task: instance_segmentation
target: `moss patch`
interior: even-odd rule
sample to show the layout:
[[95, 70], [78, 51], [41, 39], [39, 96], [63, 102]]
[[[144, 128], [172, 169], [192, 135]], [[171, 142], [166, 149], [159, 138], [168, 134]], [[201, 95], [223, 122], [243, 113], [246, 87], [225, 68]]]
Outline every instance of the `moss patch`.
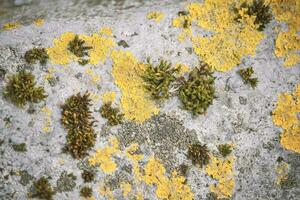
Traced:
[[49, 59], [49, 57], [45, 48], [33, 48], [33, 49], [26, 51], [25, 55], [24, 57], [27, 63], [32, 64], [36, 64], [37, 60], [38, 61], [43, 65], [46, 64], [48, 59]]
[[52, 200], [55, 193], [52, 187], [49, 182], [45, 177], [41, 177], [41, 178], [34, 182], [32, 187], [31, 188], [29, 194], [28, 192], [28, 197], [31, 198], [36, 198], [48, 200]]
[[209, 152], [209, 150], [206, 145], [203, 145], [196, 143], [194, 144], [193, 144], [189, 147], [187, 157], [191, 160], [194, 165], [197, 165], [201, 167], [202, 168], [203, 166], [208, 164], [210, 159]]
[[108, 103], [104, 103], [100, 109], [100, 113], [102, 117], [106, 118], [108, 120], [108, 124], [112, 126], [117, 125], [122, 123], [124, 116], [124, 114], [120, 113], [120, 112], [119, 108], [113, 108], [111, 102], [106, 102]]

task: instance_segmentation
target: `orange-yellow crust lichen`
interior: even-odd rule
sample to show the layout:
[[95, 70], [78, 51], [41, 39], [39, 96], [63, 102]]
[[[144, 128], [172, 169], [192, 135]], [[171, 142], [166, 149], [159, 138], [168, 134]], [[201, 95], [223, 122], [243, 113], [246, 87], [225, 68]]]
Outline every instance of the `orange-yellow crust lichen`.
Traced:
[[218, 181], [218, 182], [219, 183], [210, 185], [210, 191], [216, 194], [218, 198], [228, 198], [232, 196], [234, 191], [235, 183], [234, 177], [233, 166], [234, 163], [236, 158], [233, 156], [229, 156], [225, 158], [220, 158], [213, 156], [211, 156], [211, 163], [207, 166], [205, 170], [207, 174]]
[[273, 112], [273, 120], [274, 124], [284, 129], [284, 131], [281, 137], [280, 141], [284, 148], [295, 152], [300, 153], [300, 123], [297, 115], [300, 111], [300, 84], [298, 84], [296, 89], [294, 93], [284, 93], [280, 94], [278, 100], [277, 105]]
[[143, 81], [140, 76], [146, 67], [142, 64], [139, 64], [137, 59], [131, 52], [127, 51], [113, 51], [111, 56], [113, 61], [113, 69], [112, 74], [115, 80], [116, 85], [120, 88], [122, 94], [121, 101], [121, 106], [124, 113], [124, 117], [127, 119], [136, 121], [141, 123], [150, 118], [154, 114], [158, 114], [159, 110], [155, 105], [155, 103], [149, 97], [143, 86]]
[[21, 24], [18, 22], [9, 22], [11, 23], [7, 23], [3, 25], [3, 29], [6, 30], [10, 30], [17, 29], [21, 27]]

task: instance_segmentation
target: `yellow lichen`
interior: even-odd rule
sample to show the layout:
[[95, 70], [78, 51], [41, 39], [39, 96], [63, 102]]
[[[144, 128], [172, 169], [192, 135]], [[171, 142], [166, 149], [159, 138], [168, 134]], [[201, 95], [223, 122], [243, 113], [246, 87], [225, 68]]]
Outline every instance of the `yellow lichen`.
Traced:
[[118, 152], [119, 150], [119, 143], [117, 139], [118, 138], [112, 137], [109, 141], [110, 145], [108, 145], [102, 149], [98, 149], [94, 155], [89, 158], [89, 163], [92, 167], [93, 166], [99, 165], [103, 172], [109, 174], [113, 173], [116, 169], [117, 168], [117, 164], [112, 160], [112, 156]]
[[[111, 38], [105, 38], [97, 34], [92, 34], [91, 36], [83, 35], [79, 35], [79, 39], [81, 39], [85, 41], [87, 46], [93, 47], [89, 51], [89, 63], [93, 65], [97, 65], [100, 62], [105, 62], [115, 44], [114, 40]], [[77, 57], [68, 50], [68, 43], [74, 39], [76, 34], [71, 32], [66, 32], [59, 37], [61, 38], [54, 39], [53, 44], [54, 42], [54, 46], [47, 49], [47, 52], [52, 63], [55, 64], [65, 65], [68, 64], [73, 61], [78, 61], [78, 57]]]
[[179, 75], [181, 76], [190, 71], [190, 67], [188, 65], [179, 63], [177, 64], [176, 64], [175, 68], [180, 68]]
[[140, 76], [143, 72], [145, 68], [145, 65], [139, 64], [137, 59], [131, 52], [127, 51], [113, 51], [111, 56], [113, 61], [113, 69], [112, 73], [116, 84], [120, 89], [122, 93], [121, 101], [121, 105], [124, 115], [126, 119], [133, 120], [141, 123], [150, 118], [153, 114], [157, 114], [160, 110], [155, 106], [155, 102], [153, 102], [147, 94], [143, 85], [143, 81]]
[[136, 196], [136, 200], [143, 200], [144, 199], [143, 196], [142, 192], [140, 191], [136, 194], [135, 198]]
[[32, 22], [37, 26], [40, 27], [44, 25], [45, 21], [44, 19], [40, 18], [36, 19]]
[[178, 39], [181, 43], [182, 42], [187, 38], [193, 37], [192, 36], [192, 31], [191, 26], [192, 20], [191, 16], [180, 16], [172, 20], [172, 25], [177, 28], [182, 28], [182, 32], [179, 34]]
[[107, 196], [108, 198], [108, 200], [114, 200], [114, 198], [113, 193], [109, 187], [105, 186], [101, 186], [99, 190], [99, 194], [103, 196]]
[[123, 192], [123, 196], [126, 197], [127, 197], [130, 192], [131, 192], [132, 188], [131, 184], [125, 182], [121, 182], [123, 183], [120, 183], [120, 187]]
[[191, 3], [188, 7], [189, 12], [192, 19], [200, 27], [213, 32], [213, 35], [209, 37], [205, 36], [194, 36], [191, 38], [195, 52], [202, 59], [216, 70], [221, 71], [228, 71], [240, 63], [242, 58], [249, 55], [254, 56], [256, 51], [256, 47], [264, 37], [264, 33], [257, 31], [257, 25], [254, 24], [255, 16], [249, 16], [245, 14], [245, 10], [241, 10], [239, 13], [241, 16], [240, 24], [235, 21], [235, 15], [231, 8], [235, 0], [224, 1], [222, 0], [206, 0], [204, 4], [196, 3]]
[[151, 158], [150, 158], [147, 164], [144, 169], [145, 173], [143, 179], [146, 184], [152, 185], [152, 184], [156, 185], [156, 194], [159, 199], [178, 200], [178, 199], [185, 200], [192, 200], [194, 196], [194, 195], [191, 191], [189, 186], [184, 183], [185, 182], [185, 178], [181, 176], [177, 175], [177, 173], [173, 171], [171, 178], [169, 178], [165, 175], [166, 171], [163, 165], [158, 160], [153, 157]]
[[103, 103], [105, 103], [114, 102], [116, 97], [116, 93], [114, 92], [107, 92], [102, 95], [102, 99]]
[[298, 118], [297, 115], [300, 111], [300, 84], [298, 84], [298, 85], [295, 92], [293, 93], [283, 93], [279, 95], [279, 98], [277, 103], [277, 107], [274, 109], [273, 114], [273, 120], [274, 124], [284, 129], [284, 131], [282, 135], [281, 136], [281, 143], [286, 149], [300, 153], [300, 123]]
[[289, 67], [293, 66], [300, 62], [300, 57], [299, 53], [300, 47], [300, 38], [299, 34], [300, 28], [300, 0], [290, 0], [286, 1], [278, 0], [269, 0], [268, 4], [269, 3], [271, 7], [276, 20], [284, 23], [288, 26], [288, 30], [285, 32], [280, 32], [276, 40], [276, 45], [275, 54], [277, 57], [281, 57], [285, 58], [284, 66]]
[[227, 198], [232, 196], [235, 185], [234, 175], [233, 170], [233, 165], [235, 161], [235, 157], [233, 156], [229, 156], [225, 158], [220, 158], [213, 156], [211, 156], [211, 163], [207, 166], [205, 170], [207, 174], [218, 181], [218, 182], [219, 183], [210, 185], [210, 191], [216, 194], [218, 198]]
[[94, 83], [98, 83], [100, 80], [101, 79], [100, 75], [96, 74], [91, 68], [87, 68], [85, 71], [86, 74], [91, 77], [92, 82]]
[[158, 23], [164, 18], [165, 14], [161, 12], [153, 11], [149, 12], [147, 15], [147, 19], [151, 20], [152, 19], [153, 19]]
[[46, 114], [46, 116], [44, 120], [44, 124], [43, 129], [42, 129], [44, 133], [48, 133], [51, 132], [52, 128], [51, 130], [52, 121], [51, 118], [52, 114], [52, 110], [45, 106], [45, 107], [42, 108], [41, 111], [42, 112]]
[[143, 159], [144, 155], [142, 154], [135, 154], [135, 152], [139, 149], [139, 145], [136, 143], [134, 143], [130, 145], [126, 150], [126, 155], [129, 159], [133, 160], [138, 161], [142, 159]]
[[17, 29], [21, 27], [21, 24], [18, 22], [9, 22], [11, 23], [7, 23], [3, 25], [3, 29], [6, 30], [10, 30]]
[[103, 35], [111, 37], [113, 36], [113, 32], [111, 28], [109, 27], [102, 27], [99, 31], [101, 35]]

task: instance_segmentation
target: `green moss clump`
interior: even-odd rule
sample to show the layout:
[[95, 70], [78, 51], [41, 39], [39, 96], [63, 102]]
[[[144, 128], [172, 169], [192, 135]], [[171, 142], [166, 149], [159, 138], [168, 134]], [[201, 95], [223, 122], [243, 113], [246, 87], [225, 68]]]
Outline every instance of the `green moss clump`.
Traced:
[[191, 111], [193, 115], [205, 114], [207, 109], [212, 103], [215, 96], [215, 89], [214, 85], [215, 77], [212, 76], [213, 73], [210, 68], [207, 64], [202, 63], [199, 68], [195, 68], [190, 72], [188, 80], [185, 80], [183, 84], [179, 89], [179, 98], [181, 101], [184, 109]]
[[258, 80], [257, 78], [251, 78], [254, 72], [253, 68], [251, 67], [244, 69], [240, 69], [238, 72], [238, 73], [243, 79], [246, 84], [250, 84], [251, 87], [254, 88], [257, 86]]
[[120, 112], [119, 108], [113, 108], [111, 102], [107, 102], [109, 103], [105, 103], [100, 109], [100, 115], [108, 120], [108, 124], [112, 126], [117, 125], [122, 123], [124, 116], [124, 114], [120, 113]]
[[254, 23], [254, 24], [258, 25], [258, 26], [257, 30], [262, 31], [263, 31], [265, 27], [272, 19], [272, 14], [270, 6], [265, 3], [264, 0], [255, 0], [250, 4], [249, 4], [246, 2], [242, 3], [239, 8], [234, 8], [234, 11], [237, 15], [238, 16], [234, 19], [237, 21], [241, 20], [242, 18], [243, 17], [239, 14], [238, 13], [238, 11], [242, 9], [246, 9], [246, 14], [250, 16], [254, 16], [256, 17]]
[[84, 170], [81, 175], [85, 183], [86, 182], [92, 182], [94, 180], [95, 174], [94, 172], [86, 170]]
[[68, 131], [67, 138], [67, 143], [66, 150], [71, 153], [72, 156], [77, 159], [81, 158], [87, 155], [87, 151], [91, 149], [95, 145], [96, 135], [93, 126], [95, 122], [90, 110], [91, 100], [87, 91], [83, 96], [79, 93], [68, 98], [65, 103], [62, 107], [62, 116], [61, 121], [63, 125]]
[[86, 198], [91, 197], [93, 192], [91, 188], [86, 186], [82, 188], [81, 187], [80, 194], [81, 196]]
[[188, 159], [190, 159], [194, 165], [198, 165], [202, 168], [203, 166], [208, 164], [210, 160], [209, 151], [206, 145], [202, 145], [198, 143], [191, 145], [188, 150], [188, 156], [187, 154]]
[[9, 82], [8, 83], [4, 90], [4, 96], [7, 98], [16, 105], [22, 107], [28, 102], [37, 103], [45, 99], [47, 96], [45, 93], [44, 88], [41, 86], [36, 87], [35, 76], [31, 73], [24, 70], [23, 70], [9, 78]]
[[55, 193], [55, 192], [49, 182], [45, 177], [42, 177], [35, 182], [34, 181], [32, 188], [31, 186], [31, 190], [28, 194], [28, 197], [31, 198], [36, 198], [48, 200], [52, 200]]
[[85, 46], [85, 41], [81, 39], [80, 39], [78, 35], [77, 34], [73, 40], [69, 42], [68, 46], [68, 50], [74, 54], [76, 56], [80, 58], [79, 63], [79, 64], [84, 65], [88, 63], [89, 61], [88, 59], [84, 59], [85, 56], [89, 56], [88, 51], [93, 48], [89, 46]]
[[145, 87], [146, 89], [150, 94], [152, 98], [156, 100], [160, 100], [167, 99], [169, 96], [169, 88], [172, 82], [176, 80], [176, 79], [175, 75], [180, 72], [180, 68], [172, 68], [172, 66], [169, 62], [162, 60], [160, 62], [157, 66], [153, 66], [150, 62], [150, 60], [148, 57], [146, 68], [144, 74], [141, 76], [145, 83]]
[[13, 150], [19, 152], [23, 152], [27, 151], [26, 144], [25, 143], [21, 143], [19, 144], [13, 144], [12, 146]]
[[231, 146], [228, 144], [222, 144], [218, 146], [218, 149], [220, 153], [223, 157], [225, 157], [231, 153], [232, 151]]
[[36, 64], [37, 60], [38, 61], [43, 65], [46, 64], [48, 59], [49, 59], [49, 57], [45, 48], [33, 48], [33, 49], [26, 51], [25, 55], [24, 57], [27, 63], [32, 64]]

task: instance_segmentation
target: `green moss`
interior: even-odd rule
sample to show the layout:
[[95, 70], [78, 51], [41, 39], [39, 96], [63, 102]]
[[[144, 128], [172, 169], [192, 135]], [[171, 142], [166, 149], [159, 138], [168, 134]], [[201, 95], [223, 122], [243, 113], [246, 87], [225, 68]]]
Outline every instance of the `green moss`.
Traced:
[[13, 144], [12, 146], [13, 150], [19, 152], [23, 152], [27, 151], [26, 144], [25, 143], [21, 143], [19, 144]]
[[157, 66], [152, 66], [154, 65], [150, 63], [150, 59], [148, 57], [147, 62], [146, 69], [143, 75], [141, 76], [145, 83], [145, 87], [148, 92], [149, 92], [153, 99], [157, 100], [161, 100], [166, 99], [169, 97], [169, 88], [172, 82], [176, 80], [176, 74], [181, 70], [178, 68], [172, 68], [172, 67], [171, 63], [167, 62], [168, 61], [161, 60]]
[[94, 180], [95, 174], [94, 172], [86, 170], [84, 170], [81, 175], [85, 183], [86, 182], [92, 182]]
[[179, 99], [180, 99], [184, 109], [191, 111], [193, 115], [205, 114], [208, 108], [212, 103], [215, 96], [215, 89], [214, 85], [215, 77], [212, 76], [212, 72], [209, 66], [203, 63], [202, 63], [199, 68], [195, 68], [190, 72], [188, 80], [185, 80], [183, 84], [179, 89]]
[[190, 159], [194, 165], [198, 165], [202, 168], [204, 165], [208, 164], [210, 159], [209, 152], [209, 151], [206, 145], [202, 145], [198, 143], [191, 145], [188, 150], [188, 156], [187, 154], [188, 159]]
[[41, 178], [34, 182], [32, 187], [31, 188], [30, 192], [28, 193], [28, 197], [31, 198], [36, 198], [48, 200], [52, 200], [55, 193], [52, 187], [49, 182], [45, 177], [41, 177]]
[[253, 68], [251, 67], [244, 69], [240, 69], [238, 72], [238, 73], [243, 79], [246, 84], [250, 84], [251, 87], [254, 88], [257, 86], [258, 80], [257, 78], [252, 78], [252, 76], [254, 72]]
[[124, 114], [121, 114], [119, 108], [113, 108], [111, 102], [107, 102], [109, 103], [105, 103], [100, 109], [100, 115], [108, 120], [108, 124], [112, 126], [117, 125], [122, 123], [124, 116]]
[[36, 86], [35, 77], [32, 73], [23, 70], [9, 78], [9, 81], [4, 90], [4, 96], [16, 105], [22, 107], [28, 102], [37, 103], [45, 99], [47, 96], [45, 93], [44, 88], [41, 86]]
[[88, 59], [84, 59], [84, 57], [89, 56], [88, 51], [93, 48], [89, 46], [85, 46], [85, 41], [81, 39], [80, 40], [78, 35], [77, 34], [73, 40], [69, 42], [68, 46], [68, 50], [74, 54], [76, 56], [80, 58], [79, 63], [79, 64], [84, 65], [88, 63], [89, 61]]
[[65, 103], [62, 107], [62, 116], [61, 121], [63, 125], [68, 131], [67, 138], [67, 144], [66, 148], [68, 152], [70, 152], [73, 157], [78, 159], [83, 157], [87, 155], [87, 151], [91, 149], [95, 145], [96, 136], [95, 132], [93, 128], [93, 125], [95, 121], [91, 113], [90, 108], [91, 104], [91, 100], [87, 91], [83, 96], [79, 93], [68, 98]]
[[223, 157], [225, 157], [231, 153], [232, 151], [231, 146], [228, 144], [222, 144], [218, 146], [218, 149], [220, 153]]
[[33, 48], [33, 49], [26, 51], [25, 55], [24, 57], [27, 63], [32, 64], [36, 64], [37, 60], [38, 62], [39, 60], [40, 64], [46, 64], [48, 59], [49, 59], [49, 57], [47, 53], [45, 48]]
[[77, 180], [76, 176], [72, 173], [68, 173], [65, 171], [63, 171], [60, 176], [60, 177], [57, 181], [57, 191], [60, 192], [67, 192], [71, 191], [75, 188], [76, 184], [76, 178]]
[[91, 197], [93, 192], [91, 188], [86, 186], [82, 188], [81, 187], [80, 194], [81, 196], [86, 198]]
[[263, 31], [265, 27], [272, 19], [272, 14], [270, 6], [265, 3], [264, 0], [254, 0], [253, 2], [249, 4], [246, 2], [242, 3], [239, 8], [234, 7], [234, 11], [237, 15], [238, 16], [234, 19], [237, 21], [239, 21], [242, 17], [239, 13], [238, 15], [238, 11], [242, 9], [246, 9], [246, 14], [250, 16], [256, 16], [254, 23], [254, 24], [258, 25], [258, 26], [257, 30], [262, 31]]

